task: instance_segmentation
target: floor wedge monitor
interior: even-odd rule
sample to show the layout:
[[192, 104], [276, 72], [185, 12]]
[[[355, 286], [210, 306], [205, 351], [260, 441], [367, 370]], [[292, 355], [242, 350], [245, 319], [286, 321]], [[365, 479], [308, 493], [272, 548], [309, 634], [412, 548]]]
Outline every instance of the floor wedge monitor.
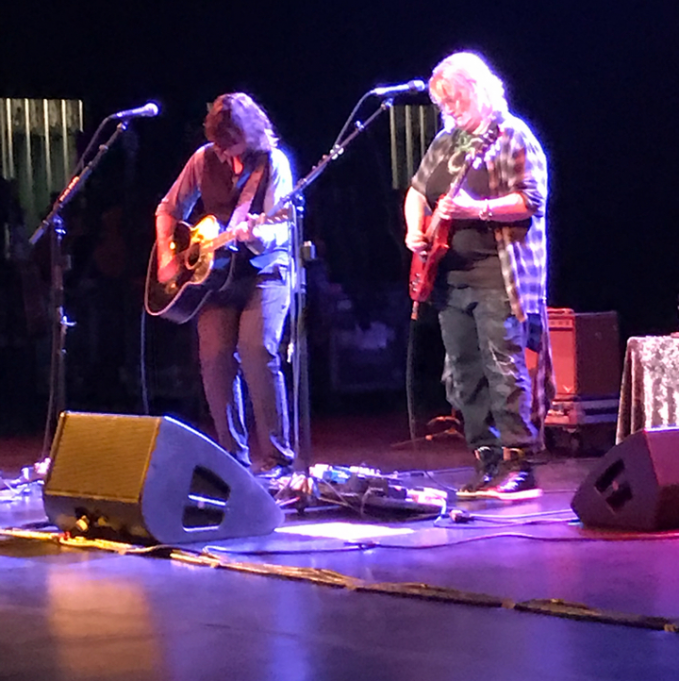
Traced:
[[51, 464], [42, 493], [47, 518], [60, 529], [87, 536], [111, 538], [122, 541], [169, 544], [210, 541], [227, 538], [268, 534], [282, 522], [284, 515], [271, 496], [248, 471], [224, 450], [206, 436], [170, 417], [64, 412], [60, 417], [51, 451]]
[[656, 531], [679, 528], [679, 428], [668, 428], [643, 430], [632, 434], [608, 451], [596, 465], [580, 486], [573, 497], [571, 506], [584, 525], [646, 531]]

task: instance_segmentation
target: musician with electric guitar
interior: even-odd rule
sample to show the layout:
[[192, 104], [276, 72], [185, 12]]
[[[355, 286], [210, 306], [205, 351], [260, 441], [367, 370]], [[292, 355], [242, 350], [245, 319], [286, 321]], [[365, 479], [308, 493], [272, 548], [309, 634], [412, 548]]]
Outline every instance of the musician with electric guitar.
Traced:
[[[428, 148], [407, 192], [404, 209], [407, 228], [406, 245], [413, 253], [410, 287], [416, 317], [418, 305], [427, 301], [437, 309], [446, 356], [443, 378], [452, 407], [462, 413], [467, 444], [475, 457], [476, 475], [457, 493], [460, 498], [524, 499], [539, 496], [540, 491], [529, 459], [543, 447], [544, 418], [554, 390], [546, 313], [547, 239], [546, 227], [547, 167], [543, 149], [527, 125], [508, 111], [503, 84], [478, 55], [462, 51], [449, 56], [436, 66], [429, 81], [430, 96], [440, 110], [445, 126]], [[531, 381], [526, 365], [525, 349], [538, 352], [537, 372]]]
[[[220, 445], [246, 467], [251, 466], [249, 438], [245, 419], [243, 379], [253, 408], [262, 461], [257, 474], [271, 478], [291, 473], [294, 455], [289, 438], [288, 406], [278, 351], [291, 297], [290, 223], [287, 207], [278, 204], [293, 189], [289, 160], [279, 148], [268, 115], [247, 93], [232, 93], [217, 97], [205, 118], [205, 134], [208, 142], [192, 155], [156, 211], [156, 243], [149, 264], [145, 300], [147, 312], [180, 323], [196, 318], [203, 385]], [[186, 222], [200, 198], [204, 216], [193, 228]]]

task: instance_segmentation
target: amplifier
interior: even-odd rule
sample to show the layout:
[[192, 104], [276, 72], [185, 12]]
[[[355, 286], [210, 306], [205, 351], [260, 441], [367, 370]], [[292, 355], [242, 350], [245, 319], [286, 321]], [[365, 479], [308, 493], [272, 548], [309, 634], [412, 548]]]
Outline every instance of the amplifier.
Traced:
[[[621, 373], [621, 354], [617, 316], [616, 312], [577, 313], [567, 308], [548, 308], [549, 329], [556, 386], [556, 400], [586, 400], [619, 397]], [[531, 373], [535, 366], [535, 354], [527, 350], [527, 364]]]
[[556, 399], [571, 399], [575, 398], [588, 399], [619, 395], [621, 378], [621, 362], [617, 313], [613, 311], [589, 313], [578, 313], [566, 308], [549, 308], [548, 313], [550, 335], [557, 391]]

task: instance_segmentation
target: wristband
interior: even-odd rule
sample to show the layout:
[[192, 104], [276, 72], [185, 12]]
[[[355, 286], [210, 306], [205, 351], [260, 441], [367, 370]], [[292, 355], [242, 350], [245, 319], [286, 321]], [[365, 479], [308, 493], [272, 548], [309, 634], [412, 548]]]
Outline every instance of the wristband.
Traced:
[[485, 221], [489, 221], [493, 219], [493, 214], [489, 203], [489, 199], [484, 199], [483, 203], [483, 207], [481, 209], [478, 214], [478, 219]]

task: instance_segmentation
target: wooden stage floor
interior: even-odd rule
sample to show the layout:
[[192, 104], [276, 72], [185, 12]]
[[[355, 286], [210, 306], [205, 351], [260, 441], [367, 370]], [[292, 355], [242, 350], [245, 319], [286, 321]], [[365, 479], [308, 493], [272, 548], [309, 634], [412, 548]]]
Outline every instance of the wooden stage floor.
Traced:
[[[545, 493], [539, 500], [510, 504], [490, 501], [453, 503], [452, 508], [469, 513], [471, 522], [453, 524], [449, 516], [423, 519], [385, 513], [363, 516], [355, 509], [322, 507], [303, 514], [288, 510], [282, 527], [265, 537], [211, 541], [211, 564], [191, 563], [205, 546], [185, 544], [173, 559], [169, 553], [130, 554], [9, 536], [0, 539], [0, 680], [69, 680], [313, 680], [564, 679], [675, 679], [679, 668], [679, 533], [641, 534], [584, 529], [570, 510], [571, 497], [596, 460], [556, 453], [545, 457], [536, 471]], [[337, 465], [361, 464], [389, 472], [398, 471], [403, 480], [444, 488], [456, 488], [470, 473], [471, 457], [459, 439], [445, 437], [425, 444], [417, 454], [401, 444], [405, 429], [402, 414], [353, 415], [322, 418], [312, 423], [314, 461]], [[7, 488], [0, 493], [0, 528], [26, 527], [45, 520], [40, 485], [34, 484], [17, 495]], [[0, 440], [0, 468], [6, 481], [40, 456], [39, 435]]]

